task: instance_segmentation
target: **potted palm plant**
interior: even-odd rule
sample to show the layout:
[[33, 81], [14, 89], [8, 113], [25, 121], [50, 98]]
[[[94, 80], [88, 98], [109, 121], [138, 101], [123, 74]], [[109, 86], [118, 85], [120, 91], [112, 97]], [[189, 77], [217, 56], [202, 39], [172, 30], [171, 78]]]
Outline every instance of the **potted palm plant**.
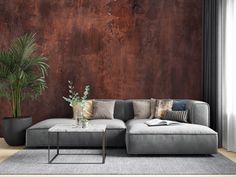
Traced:
[[32, 117], [28, 116], [22, 116], [21, 111], [21, 104], [24, 99], [29, 98], [35, 98], [41, 94], [46, 87], [45, 77], [47, 73], [48, 66], [46, 62], [47, 58], [42, 55], [36, 55], [35, 53], [37, 49], [35, 41], [35, 34], [27, 34], [16, 39], [8, 50], [0, 51], [0, 96], [6, 98], [10, 103], [11, 107], [12, 117], [4, 117], [2, 120], [3, 136], [6, 142], [10, 145], [16, 146], [17, 145], [25, 145], [25, 131], [32, 123]]

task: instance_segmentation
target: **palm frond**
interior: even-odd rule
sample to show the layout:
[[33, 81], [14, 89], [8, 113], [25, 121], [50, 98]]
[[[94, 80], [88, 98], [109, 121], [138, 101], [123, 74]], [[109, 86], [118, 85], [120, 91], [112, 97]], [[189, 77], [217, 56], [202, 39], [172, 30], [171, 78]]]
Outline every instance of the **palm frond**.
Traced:
[[0, 82], [0, 97], [6, 97], [4, 98], [10, 99], [10, 92], [8, 88], [9, 87], [9, 83], [1, 81]]
[[34, 52], [36, 48], [35, 47], [35, 34], [26, 34], [26, 35], [16, 39], [13, 43], [9, 51], [12, 58], [14, 59], [15, 63], [19, 64], [24, 60], [26, 60], [30, 58], [30, 57]]
[[[12, 107], [20, 110], [20, 103], [24, 99], [28, 97], [34, 98], [41, 94], [46, 87], [46, 83], [45, 78], [47, 74], [47, 71], [49, 67], [47, 63], [46, 64], [47, 58], [42, 55], [35, 55], [36, 48], [35, 39], [35, 34], [27, 34], [18, 38], [14, 41], [9, 49], [5, 51], [0, 51], [0, 96], [8, 97], [12, 104], [19, 104]], [[20, 116], [16, 114], [22, 111], [13, 110], [13, 116]]]

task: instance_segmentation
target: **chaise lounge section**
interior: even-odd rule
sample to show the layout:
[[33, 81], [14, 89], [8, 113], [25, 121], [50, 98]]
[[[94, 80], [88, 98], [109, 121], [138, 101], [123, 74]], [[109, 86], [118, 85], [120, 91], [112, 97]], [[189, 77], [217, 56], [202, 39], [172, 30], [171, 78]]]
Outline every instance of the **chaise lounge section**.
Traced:
[[[218, 137], [216, 132], [209, 128], [209, 107], [207, 103], [193, 100], [186, 100], [186, 107], [189, 113], [188, 116], [188, 123], [180, 123], [176, 125], [168, 126], [159, 126], [149, 127], [144, 123], [149, 119], [134, 119], [133, 100], [115, 100], [114, 119], [95, 119], [89, 120], [89, 124], [106, 124], [107, 128], [107, 147], [126, 147], [128, 154], [213, 154], [217, 152], [218, 142]], [[64, 124], [73, 123], [74, 120], [67, 118], [54, 118], [45, 120], [34, 125], [27, 129], [26, 134], [26, 147], [30, 148], [41, 147], [48, 147], [48, 129], [57, 124]], [[65, 134], [60, 136], [60, 145], [64, 147], [97, 147], [101, 146], [101, 137], [97, 134]], [[56, 145], [56, 138], [55, 135], [52, 139], [52, 145]]]
[[[74, 120], [66, 118], [51, 118], [38, 123], [30, 127], [26, 132], [26, 147], [32, 148], [33, 147], [47, 147], [48, 145], [48, 129], [57, 124], [74, 124], [75, 122]], [[90, 120], [89, 124], [105, 124], [107, 127], [107, 146], [110, 147], [124, 147], [125, 145], [125, 134], [126, 126], [124, 122], [118, 119], [109, 120], [103, 119], [99, 119], [101, 120]], [[68, 134], [61, 134], [60, 136], [59, 143], [60, 141], [60, 146], [65, 147], [97, 147], [101, 146], [101, 134], [93, 133], [85, 134], [87, 133], [81, 133], [79, 134], [75, 133], [72, 133]], [[56, 135], [51, 135], [52, 137], [51, 144], [52, 146], [56, 146]]]
[[208, 104], [203, 102], [191, 100], [186, 100], [187, 108], [189, 112], [189, 116], [188, 118], [190, 123], [181, 123], [176, 125], [168, 126], [149, 127], [144, 123], [149, 119], [133, 119], [129, 120], [126, 124], [127, 127], [126, 132], [126, 146], [128, 154], [213, 154], [217, 153], [218, 141], [218, 137], [216, 132], [209, 128], [209, 108]]
[[[89, 124], [105, 124], [107, 128], [107, 147], [115, 147], [119, 148], [121, 147], [125, 147], [125, 135], [126, 127], [124, 118], [123, 113], [124, 112], [123, 107], [123, 100], [116, 100], [114, 111], [114, 119], [94, 119], [89, 121]], [[57, 124], [74, 124], [75, 120], [68, 118], [50, 118], [37, 123], [26, 130], [26, 147], [30, 148], [47, 147], [48, 145], [48, 129]], [[65, 147], [101, 147], [101, 135], [96, 133], [92, 133], [88, 134], [84, 133], [79, 134], [75, 133], [76, 134], [70, 133], [72, 134], [61, 134], [59, 141], [60, 141], [60, 146]], [[56, 135], [52, 135], [51, 145], [56, 147]]]
[[144, 123], [148, 119], [134, 120], [130, 120], [127, 124], [126, 137], [126, 145], [128, 154], [212, 154], [216, 153], [217, 141], [217, 135], [214, 131], [209, 128], [205, 126], [193, 124], [183, 123], [176, 125], [169, 126], [149, 127]]

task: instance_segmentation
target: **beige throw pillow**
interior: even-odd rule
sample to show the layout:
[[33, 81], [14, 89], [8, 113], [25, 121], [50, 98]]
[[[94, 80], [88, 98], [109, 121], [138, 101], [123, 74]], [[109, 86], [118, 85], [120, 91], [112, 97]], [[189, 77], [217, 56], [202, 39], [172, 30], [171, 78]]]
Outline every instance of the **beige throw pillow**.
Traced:
[[166, 100], [162, 99], [164, 100], [157, 100], [156, 104], [155, 117], [156, 118], [164, 118], [166, 113], [169, 109], [170, 112], [172, 110], [173, 100]]
[[150, 117], [150, 101], [142, 100], [134, 100], [133, 103], [134, 115], [134, 119], [146, 119]]
[[156, 99], [152, 98], [150, 100], [150, 109], [151, 113], [149, 114], [151, 114], [149, 118], [151, 119], [155, 117], [155, 111], [156, 103]]
[[93, 103], [93, 119], [113, 119], [114, 117], [114, 111], [115, 101], [102, 101], [94, 100]]
[[[83, 112], [83, 116], [88, 119], [92, 119], [91, 118], [93, 115], [93, 101], [91, 100], [86, 100], [85, 103], [85, 107]], [[80, 116], [82, 110], [81, 105], [82, 104], [78, 103], [77, 104], [73, 106], [73, 115], [74, 113], [73, 117], [75, 118]]]

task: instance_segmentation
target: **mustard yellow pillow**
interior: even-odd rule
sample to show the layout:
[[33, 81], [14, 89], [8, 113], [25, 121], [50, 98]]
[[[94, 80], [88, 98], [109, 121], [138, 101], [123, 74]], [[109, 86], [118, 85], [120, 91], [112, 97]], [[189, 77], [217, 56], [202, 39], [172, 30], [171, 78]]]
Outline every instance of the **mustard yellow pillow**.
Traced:
[[164, 118], [167, 111], [171, 111], [172, 110], [173, 100], [168, 100], [170, 99], [166, 100], [164, 99], [162, 100], [157, 100], [156, 104], [155, 117], [156, 118]]
[[[84, 110], [83, 115], [85, 118], [90, 119], [93, 115], [93, 101], [91, 100], [86, 100], [85, 102], [85, 106]], [[81, 113], [82, 110], [81, 105], [82, 104], [78, 103], [74, 105], [73, 106], [73, 115], [74, 113], [73, 117], [76, 118], [74, 117], [79, 117]]]

